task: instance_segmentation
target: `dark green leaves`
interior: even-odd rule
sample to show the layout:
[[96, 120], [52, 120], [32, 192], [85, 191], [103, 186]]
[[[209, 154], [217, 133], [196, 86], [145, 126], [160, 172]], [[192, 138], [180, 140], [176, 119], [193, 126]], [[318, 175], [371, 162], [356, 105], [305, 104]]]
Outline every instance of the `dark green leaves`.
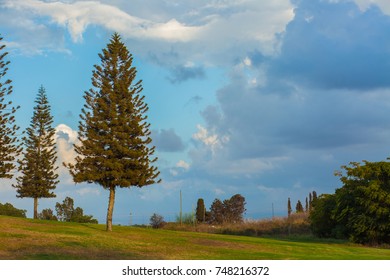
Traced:
[[18, 197], [30, 197], [34, 198], [55, 197], [55, 194], [52, 192], [56, 187], [59, 181], [57, 180], [58, 176], [55, 171], [59, 168], [55, 164], [57, 158], [56, 154], [55, 139], [55, 129], [52, 127], [53, 119], [50, 112], [50, 106], [44, 88], [41, 86], [35, 101], [36, 104], [30, 125], [26, 130], [27, 136], [23, 138], [25, 149], [23, 153], [23, 159], [19, 161], [19, 170], [21, 174], [17, 179], [17, 184], [13, 186], [17, 189]]
[[75, 182], [93, 182], [101, 185], [106, 188], [135, 186], [140, 187], [158, 182], [157, 178], [159, 174], [156, 167], [151, 166], [157, 158], [152, 158], [155, 148], [151, 146], [150, 132], [149, 128], [150, 124], [146, 122], [148, 107], [141, 93], [143, 89], [141, 81], [136, 81], [136, 69], [132, 65], [132, 56], [122, 42], [119, 35], [115, 33], [112, 37], [110, 42], [100, 55], [101, 64], [95, 66], [92, 77], [92, 88], [85, 93], [85, 105], [82, 111], [79, 128], [80, 132], [80, 144], [75, 146], [75, 150], [80, 155], [76, 159], [76, 164], [67, 164]]

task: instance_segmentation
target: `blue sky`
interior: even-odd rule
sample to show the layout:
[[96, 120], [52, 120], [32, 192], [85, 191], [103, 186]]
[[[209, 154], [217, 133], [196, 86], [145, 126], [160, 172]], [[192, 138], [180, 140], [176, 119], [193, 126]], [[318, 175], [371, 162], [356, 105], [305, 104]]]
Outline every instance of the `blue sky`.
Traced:
[[[383, 0], [278, 0], [274, 1], [244, 0], [184, 1], [170, 0], [92, 1], [62, 0], [0, 0], [0, 32], [4, 39], [11, 63], [8, 75], [13, 81], [14, 90], [12, 100], [21, 107], [17, 114], [17, 122], [24, 129], [30, 122], [34, 100], [40, 84], [46, 88], [56, 125], [59, 161], [71, 161], [75, 154], [72, 147], [77, 135], [78, 116], [84, 103], [83, 92], [90, 88], [93, 65], [99, 63], [98, 53], [104, 48], [113, 32], [119, 32], [132, 53], [150, 110], [148, 114], [159, 161], [162, 184], [140, 188], [118, 190], [114, 212], [114, 223], [128, 224], [132, 212], [132, 223], [146, 223], [154, 211], [173, 221], [179, 210], [179, 191], [183, 193], [184, 212], [192, 212], [198, 198], [204, 198], [208, 208], [215, 198], [226, 199], [239, 192], [247, 199], [247, 218], [271, 217], [273, 203], [276, 215], [286, 215], [288, 196], [294, 204], [299, 198], [303, 201], [309, 192], [332, 193], [341, 185], [333, 173], [348, 162], [366, 160], [385, 160], [390, 154], [390, 2]], [[96, 185], [83, 184], [75, 185], [65, 168], [59, 167], [61, 181], [56, 190], [57, 198], [40, 200], [39, 210], [49, 207], [69, 196], [88, 213], [104, 223], [109, 193]], [[10, 202], [32, 215], [32, 199], [16, 199], [11, 180], [0, 180], [0, 202]]]

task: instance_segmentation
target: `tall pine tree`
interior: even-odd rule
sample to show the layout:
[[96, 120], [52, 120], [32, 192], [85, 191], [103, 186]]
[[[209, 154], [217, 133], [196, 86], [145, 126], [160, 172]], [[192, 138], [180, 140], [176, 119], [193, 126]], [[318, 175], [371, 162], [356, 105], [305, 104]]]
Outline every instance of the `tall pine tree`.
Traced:
[[5, 45], [1, 44], [3, 38], [0, 36], [0, 178], [12, 178], [15, 167], [16, 157], [21, 153], [21, 144], [18, 139], [17, 134], [19, 128], [15, 123], [15, 119], [14, 115], [18, 107], [13, 107], [12, 102], [5, 100], [13, 93], [12, 82], [10, 79], [6, 79], [6, 75], [8, 70], [8, 66], [10, 62], [6, 60], [7, 52], [4, 51]]
[[106, 48], [99, 55], [102, 65], [95, 65], [92, 77], [92, 88], [84, 93], [85, 102], [79, 125], [79, 138], [80, 144], [74, 146], [78, 155], [75, 160], [75, 164], [64, 164], [69, 168], [75, 183], [83, 182], [96, 183], [109, 191], [109, 199], [107, 213], [106, 227], [107, 231], [112, 231], [112, 221], [116, 187], [127, 188], [132, 186], [141, 187], [159, 182], [158, 178], [159, 174], [157, 167], [152, 166], [158, 158], [152, 158], [155, 148], [151, 143], [150, 132], [146, 114], [148, 107], [141, 93], [143, 89], [141, 80], [136, 81], [136, 68], [132, 66], [133, 58], [127, 48], [122, 42], [119, 35], [115, 32]]
[[55, 134], [55, 129], [52, 127], [53, 119], [50, 112], [50, 106], [44, 89], [41, 85], [35, 102], [36, 104], [30, 125], [27, 129], [27, 136], [23, 138], [25, 149], [23, 153], [23, 159], [19, 161], [19, 171], [21, 171], [21, 176], [17, 178], [17, 184], [13, 186], [17, 189], [17, 197], [22, 198], [27, 197], [34, 198], [34, 219], [38, 219], [38, 198], [48, 198], [57, 196], [52, 191], [56, 188], [58, 175], [56, 172], [59, 166], [55, 166], [56, 159]]

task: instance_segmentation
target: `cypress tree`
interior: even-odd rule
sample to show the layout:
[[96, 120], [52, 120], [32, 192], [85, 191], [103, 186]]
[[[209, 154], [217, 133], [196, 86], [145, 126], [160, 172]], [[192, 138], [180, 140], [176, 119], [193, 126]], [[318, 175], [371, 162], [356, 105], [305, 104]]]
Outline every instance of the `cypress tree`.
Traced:
[[202, 198], [199, 198], [197, 202], [196, 214], [196, 218], [198, 222], [204, 222], [205, 220], [205, 210], [206, 212], [204, 201]]
[[308, 213], [309, 212], [309, 208], [308, 199], [306, 196], [305, 205], [305, 212]]
[[12, 82], [10, 79], [6, 79], [6, 75], [8, 70], [8, 66], [10, 62], [6, 60], [7, 52], [4, 51], [5, 45], [1, 44], [3, 38], [0, 36], [0, 178], [7, 178], [9, 179], [13, 177], [13, 172], [16, 167], [15, 162], [16, 157], [21, 153], [21, 144], [18, 139], [17, 134], [19, 128], [15, 123], [15, 119], [14, 115], [19, 107], [13, 107], [12, 102], [6, 100], [13, 92]]
[[296, 213], [303, 213], [304, 211], [303, 206], [300, 200], [299, 199], [296, 205]]
[[56, 197], [53, 191], [58, 183], [58, 175], [55, 171], [59, 168], [55, 164], [57, 158], [56, 154], [55, 139], [55, 129], [52, 127], [53, 119], [50, 112], [50, 107], [45, 90], [41, 85], [35, 102], [36, 104], [30, 125], [27, 129], [27, 136], [23, 138], [25, 149], [23, 153], [23, 159], [19, 161], [21, 174], [17, 179], [17, 184], [13, 185], [17, 190], [17, 197], [22, 198], [27, 197], [34, 198], [34, 219], [38, 219], [38, 199]]
[[316, 191], [313, 191], [312, 194], [312, 202], [313, 206], [314, 206], [317, 199], [317, 195]]
[[85, 182], [98, 184], [110, 192], [107, 212], [106, 231], [112, 231], [112, 220], [115, 197], [115, 191], [117, 187], [126, 188], [133, 186], [140, 187], [160, 182], [157, 178], [159, 174], [157, 167], [152, 166], [158, 158], [152, 158], [155, 148], [151, 143], [150, 132], [146, 114], [148, 107], [141, 93], [143, 89], [141, 80], [136, 81], [136, 68], [132, 66], [133, 58], [127, 48], [122, 42], [119, 35], [115, 32], [106, 47], [99, 56], [101, 60], [101, 65], [95, 65], [92, 77], [92, 88], [84, 93], [85, 103], [80, 116], [79, 129], [79, 138], [80, 144], [74, 146], [78, 155], [75, 160], [75, 164], [65, 164], [69, 169], [74, 181], [78, 183]]
[[292, 212], [292, 210], [290, 198], [288, 198], [288, 206], [287, 204], [288, 212], [288, 216], [289, 218]]

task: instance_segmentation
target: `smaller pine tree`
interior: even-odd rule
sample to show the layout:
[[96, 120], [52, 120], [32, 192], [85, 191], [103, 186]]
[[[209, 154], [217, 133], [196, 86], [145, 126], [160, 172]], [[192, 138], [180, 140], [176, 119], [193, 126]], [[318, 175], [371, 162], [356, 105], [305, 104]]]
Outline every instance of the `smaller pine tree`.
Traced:
[[27, 130], [27, 137], [22, 138], [26, 149], [23, 153], [23, 159], [18, 161], [20, 165], [18, 170], [22, 173], [17, 179], [17, 184], [12, 186], [17, 189], [17, 197], [22, 198], [29, 197], [34, 199], [34, 219], [38, 219], [38, 198], [49, 198], [57, 196], [53, 192], [58, 182], [58, 175], [55, 171], [59, 168], [55, 166], [56, 158], [56, 151], [54, 135], [56, 130], [52, 127], [53, 119], [50, 113], [50, 106], [43, 86], [38, 90], [38, 95], [35, 101], [36, 104], [30, 126]]
[[1, 42], [3, 38], [0, 35], [0, 178], [5, 178], [9, 179], [13, 177], [13, 174], [16, 168], [15, 162], [17, 157], [21, 154], [21, 145], [17, 133], [19, 128], [15, 123], [15, 114], [19, 107], [12, 106], [12, 101], [8, 100], [8, 97], [13, 93], [12, 80], [5, 78], [7, 77], [8, 65], [11, 63], [5, 59], [8, 53], [4, 51], [5, 47]]
[[288, 198], [288, 203], [287, 207], [288, 211], [288, 216], [289, 218], [292, 212], [292, 210], [290, 198]]

